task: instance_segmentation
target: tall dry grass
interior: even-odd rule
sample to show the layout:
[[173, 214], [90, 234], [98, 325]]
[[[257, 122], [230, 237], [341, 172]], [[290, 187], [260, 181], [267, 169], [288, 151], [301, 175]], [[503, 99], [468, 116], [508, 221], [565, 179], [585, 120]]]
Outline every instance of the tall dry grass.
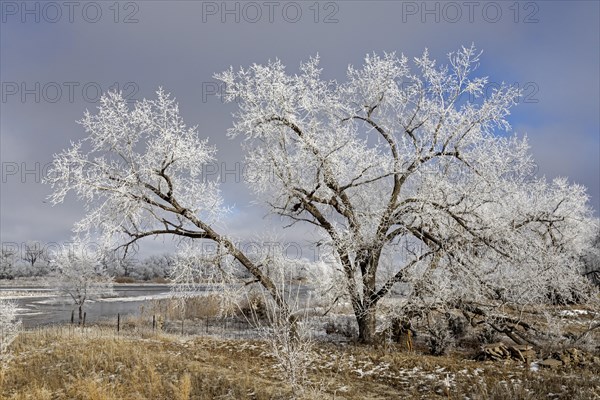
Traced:
[[84, 329], [65, 327], [54, 327], [22, 333], [12, 346], [14, 358], [0, 381], [0, 399], [84, 399], [93, 400], [116, 399], [202, 399], [225, 398], [235, 399], [254, 398], [287, 398], [288, 389], [283, 385], [269, 385], [262, 379], [251, 374], [257, 361], [242, 357], [226, 362], [231, 356], [229, 349], [221, 349], [211, 340], [186, 341], [174, 335], [157, 334], [150, 338], [146, 337], [116, 335], [113, 329], [93, 327]]

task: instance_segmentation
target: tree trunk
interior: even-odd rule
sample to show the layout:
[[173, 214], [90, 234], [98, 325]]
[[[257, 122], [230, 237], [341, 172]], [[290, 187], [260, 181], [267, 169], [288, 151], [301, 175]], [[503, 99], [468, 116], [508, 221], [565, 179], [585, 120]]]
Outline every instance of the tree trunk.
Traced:
[[79, 318], [79, 322], [78, 325], [81, 325], [82, 323], [83, 318], [82, 309], [82, 305], [79, 305], [79, 310], [78, 308], [79, 313], [78, 314]]
[[355, 315], [357, 320], [359, 329], [359, 343], [370, 344], [374, 343], [375, 339], [376, 323], [376, 308], [373, 306], [365, 309], [359, 314]]
[[374, 344], [376, 340], [375, 338], [376, 324], [376, 302], [370, 302], [375, 292], [376, 281], [375, 278], [377, 269], [378, 257], [379, 252], [369, 249], [362, 251], [358, 262], [361, 270], [363, 287], [363, 297], [361, 306], [357, 308], [361, 311], [358, 314], [355, 307], [355, 312], [359, 328], [359, 342], [367, 344]]

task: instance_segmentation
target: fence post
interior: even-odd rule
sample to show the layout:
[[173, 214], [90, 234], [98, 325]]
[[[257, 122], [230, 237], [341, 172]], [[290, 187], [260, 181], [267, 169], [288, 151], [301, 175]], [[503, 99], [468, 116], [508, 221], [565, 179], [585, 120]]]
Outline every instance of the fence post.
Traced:
[[84, 312], [82, 324], [82, 329], [85, 328], [85, 325], [87, 312]]
[[153, 315], [152, 324], [152, 330], [154, 334], [155, 331], [156, 323], [156, 319], [155, 315]]
[[71, 313], [71, 324], [74, 324], [74, 314], [75, 310], [73, 309]]
[[120, 313], [118, 313], [117, 318], [117, 334], [119, 334], [120, 330]]

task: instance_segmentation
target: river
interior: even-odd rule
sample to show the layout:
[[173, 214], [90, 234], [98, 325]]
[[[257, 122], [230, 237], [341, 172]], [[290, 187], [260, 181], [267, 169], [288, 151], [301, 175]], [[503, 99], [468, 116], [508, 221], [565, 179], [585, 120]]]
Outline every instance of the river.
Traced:
[[[65, 295], [59, 295], [53, 290], [43, 286], [27, 285], [17, 285], [13, 286], [0, 286], [0, 298], [7, 297], [17, 304], [18, 316], [22, 321], [24, 328], [30, 328], [45, 325], [66, 323], [71, 321], [71, 314], [75, 309], [75, 320], [78, 318], [77, 309], [71, 298]], [[83, 308], [86, 313], [86, 323], [92, 323], [110, 318], [116, 319], [118, 313], [122, 316], [131, 315], [139, 315], [142, 307], [150, 308], [151, 302], [158, 299], [171, 297], [170, 284], [114, 284], [113, 289], [113, 294], [108, 298], [86, 301]], [[286, 290], [292, 301], [296, 295], [301, 303], [308, 301], [311, 289], [304, 285], [299, 286], [291, 285]], [[218, 290], [214, 286], [201, 285], [195, 289], [200, 293]]]
[[[57, 295], [49, 289], [37, 286], [0, 287], [0, 299], [3, 292], [26, 292], [31, 295], [11, 299], [17, 304], [19, 316], [25, 328], [29, 328], [42, 325], [70, 322], [72, 310], [75, 308], [71, 299], [67, 296]], [[84, 307], [87, 322], [93, 322], [101, 319], [116, 318], [117, 314], [126, 315], [139, 314], [141, 306], [159, 298], [169, 297], [170, 288], [169, 284], [149, 284], [137, 285], [119, 284], [114, 286], [114, 297], [93, 301], [86, 301]], [[77, 310], [74, 317], [77, 318]]]

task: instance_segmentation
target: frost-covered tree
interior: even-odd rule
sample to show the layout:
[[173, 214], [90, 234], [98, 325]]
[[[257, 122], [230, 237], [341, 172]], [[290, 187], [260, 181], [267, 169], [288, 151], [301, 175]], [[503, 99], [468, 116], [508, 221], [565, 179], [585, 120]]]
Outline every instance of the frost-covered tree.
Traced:
[[17, 317], [17, 309], [16, 304], [10, 301], [0, 299], [0, 367], [2, 367], [2, 363], [6, 360], [9, 346], [14, 340], [18, 334], [22, 322]]
[[218, 230], [215, 224], [226, 211], [217, 183], [204, 180], [201, 174], [205, 165], [214, 161], [215, 149], [200, 137], [195, 127], [187, 127], [179, 114], [178, 105], [164, 91], [158, 90], [156, 100], [141, 100], [130, 110], [125, 99], [118, 93], [109, 93], [101, 97], [98, 114], [87, 112], [80, 122], [88, 134], [86, 138], [56, 156], [48, 180], [54, 189], [51, 199], [54, 204], [62, 202], [69, 191], [73, 191], [85, 202], [89, 210], [85, 218], [75, 226], [75, 232], [99, 231], [105, 245], [127, 250], [139, 240], [146, 237], [165, 235], [214, 242], [246, 269], [259, 283], [267, 289], [280, 306], [285, 307], [284, 302], [270, 278], [236, 246], [233, 240]]
[[22, 260], [26, 263], [31, 275], [37, 276], [44, 275], [48, 272], [46, 269], [48, 266], [49, 256], [47, 251], [44, 245], [37, 241], [28, 241], [23, 245], [22, 256]]
[[53, 277], [50, 281], [50, 285], [54, 287], [62, 293], [69, 296], [78, 310], [78, 321], [81, 325], [83, 318], [83, 309], [86, 302], [92, 300], [112, 294], [112, 278], [107, 274], [105, 269], [100, 261], [102, 260], [101, 251], [97, 247], [85, 242], [75, 242], [62, 247], [51, 256], [55, 271]]
[[14, 249], [8, 248], [2, 248], [0, 251], [0, 279], [13, 279], [15, 275], [16, 253]]
[[147, 280], [155, 278], [167, 278], [170, 276], [172, 268], [174, 264], [174, 257], [167, 253], [159, 255], [153, 255], [143, 260], [141, 264], [135, 272], [136, 276], [140, 279]]
[[589, 278], [595, 285], [600, 287], [600, 232], [597, 233], [593, 242], [589, 249], [585, 253], [583, 258], [584, 266], [583, 274]]
[[[268, 345], [268, 354], [273, 357], [276, 364], [275, 368], [292, 387], [295, 394], [304, 391], [308, 383], [306, 372], [314, 360], [312, 352], [312, 339], [310, 327], [306, 317], [313, 308], [311, 297], [305, 295], [303, 286], [298, 284], [298, 279], [310, 265], [307, 260], [299, 259], [293, 260], [286, 256], [288, 246], [281, 244], [277, 237], [266, 237], [262, 236], [259, 241], [251, 243], [256, 251], [246, 253], [247, 257], [257, 264], [269, 278], [283, 298], [285, 305], [283, 309], [264, 286], [247, 286], [254, 281], [243, 274], [234, 258], [221, 246], [195, 246], [192, 242], [183, 245], [172, 267], [171, 278], [180, 285], [175, 286], [182, 296], [197, 296], [197, 287], [210, 285], [214, 291], [204, 293], [220, 300], [220, 315], [233, 313], [243, 316], [265, 341]], [[246, 281], [246, 285], [239, 285], [240, 280]]]
[[322, 80], [318, 57], [301, 65], [299, 74], [289, 74], [279, 60], [237, 71], [230, 70], [215, 76], [226, 84], [225, 100], [239, 104], [230, 136], [245, 136], [252, 187], [275, 211], [293, 222], [314, 225], [323, 236], [322, 240], [331, 250], [333, 271], [341, 271], [344, 292], [353, 306], [362, 340], [370, 342], [375, 331], [377, 305], [399, 282], [410, 286], [410, 297], [435, 307], [452, 307], [489, 316], [500, 307], [543, 303], [553, 299], [569, 300], [585, 286], [577, 272], [580, 255], [598, 222], [592, 220], [584, 188], [559, 179], [550, 183], [543, 178], [533, 178], [534, 164], [525, 141], [504, 132], [511, 129], [506, 119], [521, 92], [510, 85], [501, 85], [492, 91], [486, 91], [487, 77], [471, 77], [481, 55], [472, 47], [448, 54], [449, 64], [439, 66], [426, 52], [414, 60], [415, 72], [406, 57], [368, 55], [362, 68], [348, 67], [346, 82]]
[[[244, 136], [252, 187], [275, 212], [295, 223], [314, 225], [321, 248], [328, 249], [328, 281], [350, 301], [358, 323], [360, 339], [369, 343], [374, 337], [378, 305], [398, 286], [405, 287], [411, 301], [496, 317], [495, 311], [511, 306], [570, 299], [583, 282], [578, 267], [594, 225], [584, 188], [559, 179], [553, 182], [531, 176], [534, 169], [526, 141], [504, 132], [511, 129], [506, 119], [520, 92], [508, 84], [486, 92], [487, 78], [470, 77], [479, 62], [479, 53], [471, 47], [449, 54], [449, 65], [438, 66], [426, 52], [414, 61], [414, 71], [406, 57], [393, 54], [368, 55], [362, 68], [348, 67], [346, 82], [322, 80], [318, 57], [302, 64], [298, 74], [288, 74], [280, 61], [216, 75], [227, 85], [226, 101], [236, 101], [239, 107], [230, 136]], [[217, 269], [223, 256], [244, 267], [284, 309], [285, 301], [264, 264], [247, 256], [216, 225], [225, 210], [217, 184], [202, 179], [202, 166], [214, 160], [214, 149], [182, 121], [176, 103], [160, 89], [156, 100], [142, 100], [131, 109], [119, 93], [104, 94], [97, 114], [87, 112], [81, 122], [88, 136], [56, 156], [49, 180], [54, 188], [53, 203], [60, 203], [71, 190], [88, 205], [88, 214], [76, 227], [76, 232], [99, 231], [107, 243], [127, 247], [146, 237], [164, 235], [219, 243], [219, 259], [213, 264]], [[189, 269], [179, 269], [176, 275], [184, 279], [194, 275], [192, 262]]]

